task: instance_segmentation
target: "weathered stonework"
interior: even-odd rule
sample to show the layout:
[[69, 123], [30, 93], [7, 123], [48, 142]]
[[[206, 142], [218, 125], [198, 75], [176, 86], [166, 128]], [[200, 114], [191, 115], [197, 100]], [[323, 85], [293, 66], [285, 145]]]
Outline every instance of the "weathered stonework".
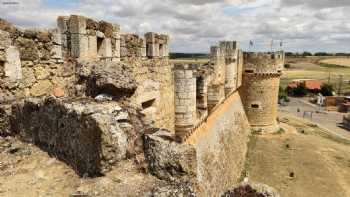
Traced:
[[281, 77], [284, 59], [284, 52], [278, 52], [273, 54], [261, 53], [244, 53], [244, 65], [243, 84], [240, 90], [241, 95], [243, 99], [243, 103], [250, 123], [253, 128], [262, 132], [274, 132], [278, 130], [277, 119], [278, 97], [280, 78]]
[[[19, 29], [0, 19], [0, 136], [14, 135], [25, 141], [30, 141], [68, 164], [81, 175], [95, 176], [108, 170], [122, 160], [133, 159], [141, 169], [147, 164], [151, 173], [160, 179], [168, 181], [168, 184], [155, 190], [154, 194], [165, 195], [164, 189], [169, 189], [175, 194], [187, 196], [216, 196], [230, 189], [238, 181], [244, 163], [250, 127], [269, 130], [276, 129], [277, 101], [279, 78], [282, 72], [284, 57], [283, 51], [271, 54], [249, 53], [243, 54], [236, 41], [221, 41], [218, 46], [211, 47], [209, 64], [199, 65], [178, 64], [172, 65], [169, 60], [169, 36], [152, 32], [146, 33], [143, 37], [135, 34], [122, 33], [119, 25], [103, 21], [96, 21], [83, 16], [58, 16], [56, 29], [46, 30]], [[150, 130], [159, 132], [150, 134]], [[12, 113], [9, 109], [12, 104]]]
[[13, 106], [11, 122], [12, 126], [12, 131], [25, 140], [33, 143], [64, 161], [68, 164], [81, 175], [95, 176], [110, 169], [110, 166], [123, 159], [126, 159], [129, 146], [128, 136], [134, 134], [136, 129], [129, 120], [130, 120], [128, 111], [120, 107], [118, 103], [114, 102], [108, 103], [97, 103], [86, 100], [82, 101], [59, 100], [52, 97], [43, 100], [39, 99], [32, 99], [26, 100]]

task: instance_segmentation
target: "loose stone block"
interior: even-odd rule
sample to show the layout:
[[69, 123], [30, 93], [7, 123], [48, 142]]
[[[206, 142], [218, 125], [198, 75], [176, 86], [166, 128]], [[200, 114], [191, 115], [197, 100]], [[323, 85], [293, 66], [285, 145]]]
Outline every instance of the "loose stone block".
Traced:
[[128, 135], [135, 135], [134, 127], [129, 123], [129, 112], [119, 106], [117, 102], [98, 103], [87, 100], [83, 102], [79, 101], [71, 101], [68, 99], [57, 99], [53, 97], [43, 99], [28, 99], [23, 102], [18, 103], [12, 107], [12, 122], [16, 124], [11, 125], [12, 129], [21, 139], [32, 142], [72, 167], [80, 176], [97, 176], [104, 172], [109, 171], [112, 165], [121, 160], [126, 158], [127, 150], [133, 145], [128, 144]]
[[18, 50], [17, 47], [13, 46], [9, 46], [6, 50], [5, 52], [6, 60], [4, 67], [5, 76], [12, 82], [18, 81], [18, 80], [22, 79], [22, 70], [21, 66], [20, 55]]

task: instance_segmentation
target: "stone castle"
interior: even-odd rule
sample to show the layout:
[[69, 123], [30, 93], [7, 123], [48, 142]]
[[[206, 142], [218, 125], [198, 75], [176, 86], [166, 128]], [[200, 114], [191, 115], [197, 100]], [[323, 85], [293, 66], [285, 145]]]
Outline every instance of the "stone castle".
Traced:
[[20, 29], [5, 21], [0, 19], [0, 136], [15, 136], [24, 141], [33, 143], [68, 164], [79, 174], [93, 176], [105, 173], [120, 160], [133, 159], [140, 164], [146, 164], [151, 174], [162, 180], [179, 183], [188, 183], [201, 196], [217, 196], [231, 187], [239, 181], [244, 165], [251, 129], [267, 132], [274, 132], [278, 130], [277, 115], [277, 105], [279, 82], [284, 63], [284, 52], [262, 53], [243, 52], [236, 41], [224, 41], [210, 48], [210, 61], [206, 64], [172, 63], [169, 59], [170, 37], [166, 35], [150, 32], [141, 37], [137, 35], [122, 32], [119, 25], [75, 15], [57, 17], [57, 28], [48, 30]]

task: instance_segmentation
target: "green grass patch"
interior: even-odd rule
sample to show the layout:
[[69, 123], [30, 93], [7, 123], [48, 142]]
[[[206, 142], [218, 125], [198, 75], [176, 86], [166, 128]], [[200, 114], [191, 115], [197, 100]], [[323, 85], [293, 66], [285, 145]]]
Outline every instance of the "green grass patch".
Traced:
[[326, 68], [349, 68], [349, 67], [341, 65], [334, 64], [324, 63], [319, 63], [320, 66]]

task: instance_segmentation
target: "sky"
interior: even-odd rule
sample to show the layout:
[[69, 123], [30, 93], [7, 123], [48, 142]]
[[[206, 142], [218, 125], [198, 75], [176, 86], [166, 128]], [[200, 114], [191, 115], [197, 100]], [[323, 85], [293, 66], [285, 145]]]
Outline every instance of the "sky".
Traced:
[[[169, 34], [171, 38], [171, 52], [192, 52], [207, 53], [210, 46], [215, 45], [222, 40], [235, 40], [239, 42], [242, 49], [252, 51], [270, 51], [272, 42], [272, 50], [281, 50], [299, 52], [306, 51], [317, 52], [321, 51], [330, 52], [350, 52], [350, 0], [55, 0], [0, 0], [0, 17], [20, 27], [33, 27], [52, 28], [56, 26], [56, 18], [60, 15], [80, 14], [98, 20], [104, 20], [121, 25], [121, 32], [141, 34], [151, 31]], [[249, 41], [253, 41], [254, 45], [250, 46]]]

